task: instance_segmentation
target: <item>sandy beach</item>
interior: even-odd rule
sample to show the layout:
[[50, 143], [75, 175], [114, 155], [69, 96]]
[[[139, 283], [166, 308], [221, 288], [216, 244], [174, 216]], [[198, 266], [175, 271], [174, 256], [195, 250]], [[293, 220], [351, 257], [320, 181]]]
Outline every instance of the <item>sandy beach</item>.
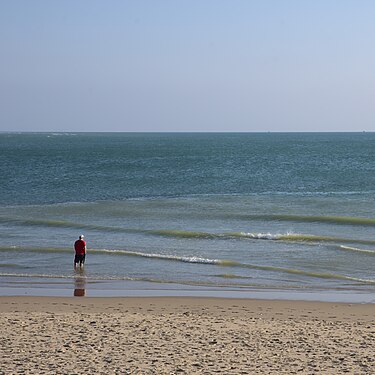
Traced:
[[16, 297], [0, 297], [1, 343], [0, 348], [1, 374], [209, 374], [365, 374], [375, 374], [375, 304], [354, 304], [237, 299], [169, 297], [132, 298]]

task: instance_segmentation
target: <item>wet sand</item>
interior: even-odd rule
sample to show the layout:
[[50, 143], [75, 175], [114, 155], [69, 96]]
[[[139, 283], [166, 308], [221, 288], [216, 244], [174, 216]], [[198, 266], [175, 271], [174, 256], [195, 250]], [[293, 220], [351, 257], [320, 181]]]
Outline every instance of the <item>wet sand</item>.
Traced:
[[375, 374], [375, 304], [360, 304], [215, 298], [175, 297], [110, 298], [48, 297], [0, 297], [0, 313], [1, 331], [0, 342], [1, 374], [216, 374]]

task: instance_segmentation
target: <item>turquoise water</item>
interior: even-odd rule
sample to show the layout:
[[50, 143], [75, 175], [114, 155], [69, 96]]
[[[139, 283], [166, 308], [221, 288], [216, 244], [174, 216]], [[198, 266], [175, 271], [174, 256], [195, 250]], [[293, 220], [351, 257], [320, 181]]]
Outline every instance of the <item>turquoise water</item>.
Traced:
[[[5, 293], [41, 293], [65, 291], [69, 294], [79, 284], [87, 290], [85, 295], [153, 291], [173, 291], [178, 294], [203, 292], [231, 294], [272, 291], [273, 296], [288, 293], [313, 293], [317, 299], [326, 294], [362, 295], [371, 296], [375, 290], [375, 133], [226, 134], [110, 133], [68, 133], [4, 134], [0, 135], [0, 288]], [[73, 242], [83, 232], [89, 245], [85, 271], [73, 272]]]

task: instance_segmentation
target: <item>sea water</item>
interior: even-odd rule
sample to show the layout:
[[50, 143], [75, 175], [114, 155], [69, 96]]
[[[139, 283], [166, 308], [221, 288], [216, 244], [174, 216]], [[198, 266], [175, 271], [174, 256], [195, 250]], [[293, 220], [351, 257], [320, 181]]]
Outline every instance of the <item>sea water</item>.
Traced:
[[[0, 133], [0, 294], [56, 294], [69, 295], [78, 289], [89, 295], [199, 295], [296, 297], [307, 298], [375, 302], [375, 133], [78, 133]], [[88, 253], [84, 270], [73, 271], [73, 243], [82, 233], [86, 237]]]

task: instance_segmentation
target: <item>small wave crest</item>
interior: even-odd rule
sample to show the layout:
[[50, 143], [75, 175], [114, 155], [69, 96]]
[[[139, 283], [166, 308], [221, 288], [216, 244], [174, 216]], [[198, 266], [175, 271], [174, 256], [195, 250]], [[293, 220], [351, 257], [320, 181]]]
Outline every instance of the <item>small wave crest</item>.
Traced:
[[245, 219], [257, 220], [274, 221], [281, 221], [302, 222], [306, 222], [325, 223], [341, 225], [364, 226], [375, 226], [375, 218], [366, 218], [346, 216], [329, 216], [307, 215], [298, 215], [276, 214], [270, 215], [244, 215]]
[[207, 238], [207, 239], [211, 238], [215, 238], [222, 237], [222, 235], [205, 232], [192, 231], [184, 230], [150, 230], [145, 232], [148, 232], [146, 233], [157, 235], [180, 238], [193, 238], [202, 239]]
[[234, 232], [229, 232], [225, 234], [230, 237], [239, 238], [257, 239], [264, 240], [275, 240], [279, 239], [280, 235], [276, 234], [268, 233], [262, 233]]
[[142, 233], [147, 232], [147, 230], [143, 230], [110, 226], [107, 226], [92, 224], [76, 223], [67, 221], [55, 220], [29, 219], [24, 219], [8, 217], [0, 217], [0, 223], [10, 224], [24, 226], [33, 226], [44, 227], [63, 228], [84, 230], [94, 230], [108, 232], [138, 233]]
[[91, 252], [96, 253], [105, 253], [111, 255], [121, 255], [137, 257], [151, 258], [164, 260], [177, 261], [188, 263], [213, 264], [217, 264], [220, 263], [220, 260], [214, 259], [210, 259], [194, 256], [180, 256], [168, 255], [151, 253], [135, 252], [137, 251], [119, 250], [95, 249], [97, 250], [91, 250]]
[[375, 256], [375, 250], [367, 249], [362, 249], [354, 247], [347, 246], [341, 245], [337, 247], [341, 250], [355, 252], [363, 253], [373, 255]]

